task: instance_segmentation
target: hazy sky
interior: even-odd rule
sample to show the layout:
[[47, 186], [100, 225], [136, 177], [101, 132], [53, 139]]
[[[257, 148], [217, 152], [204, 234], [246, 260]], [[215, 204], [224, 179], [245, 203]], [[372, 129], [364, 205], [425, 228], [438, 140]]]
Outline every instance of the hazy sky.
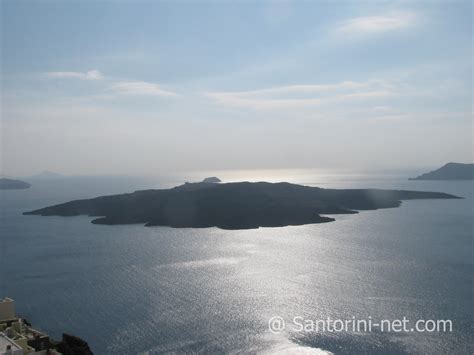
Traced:
[[472, 113], [472, 5], [470, 1], [279, 1], [54, 1], [1, 0], [2, 52], [2, 166], [4, 175], [25, 175], [47, 170], [70, 174], [110, 173], [161, 174], [178, 170], [264, 168], [332, 168], [357, 169], [437, 166], [449, 161], [472, 162], [473, 136]]

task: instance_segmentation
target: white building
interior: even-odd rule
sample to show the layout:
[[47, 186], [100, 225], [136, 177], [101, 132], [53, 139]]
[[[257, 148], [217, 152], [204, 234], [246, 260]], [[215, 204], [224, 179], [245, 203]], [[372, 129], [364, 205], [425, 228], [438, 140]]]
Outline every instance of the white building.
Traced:
[[22, 319], [16, 316], [15, 309], [15, 305], [13, 300], [9, 298], [0, 299], [0, 355], [61, 355], [55, 350], [50, 348], [49, 336], [31, 327]]

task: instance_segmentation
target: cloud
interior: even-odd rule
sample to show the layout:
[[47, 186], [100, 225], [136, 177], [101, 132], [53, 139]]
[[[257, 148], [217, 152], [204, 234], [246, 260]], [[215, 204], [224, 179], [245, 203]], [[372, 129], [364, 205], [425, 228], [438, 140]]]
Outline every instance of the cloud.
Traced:
[[54, 78], [72, 78], [84, 80], [100, 80], [104, 78], [104, 77], [100, 71], [96, 70], [89, 70], [91, 71], [83, 72], [76, 72], [72, 71], [60, 72], [48, 72], [45, 74], [49, 77]]
[[257, 90], [234, 92], [206, 92], [204, 95], [223, 105], [228, 106], [265, 110], [292, 108], [300, 108], [337, 103], [354, 100], [367, 100], [380, 98], [389, 96], [394, 94], [392, 85], [380, 80], [370, 80], [365, 82], [361, 82], [345, 81], [337, 84], [295, 85], [268, 88]]
[[382, 105], [380, 106], [376, 106], [372, 108], [372, 111], [375, 112], [386, 112], [391, 110], [391, 107], [390, 106], [386, 106]]
[[142, 81], [123, 81], [115, 84], [110, 87], [111, 91], [122, 94], [136, 95], [157, 96], [178, 96], [175, 92], [164, 90], [160, 85], [153, 83]]
[[292, 85], [255, 90], [242, 92], [242, 94], [248, 95], [261, 94], [269, 94], [308, 93], [314, 93], [333, 90], [341, 89], [345, 88], [348, 89], [359, 88], [363, 87], [367, 85], [366, 83], [361, 83], [350, 81], [346, 81], [341, 83], [335, 84], [314, 84]]
[[348, 35], [352, 36], [359, 35], [369, 35], [404, 29], [413, 26], [416, 22], [417, 17], [414, 13], [408, 12], [397, 12], [379, 16], [370, 16], [353, 18], [339, 23], [336, 29], [336, 33], [342, 35]]
[[[153, 83], [142, 81], [119, 81], [109, 77], [107, 78], [107, 82], [112, 84], [105, 90], [118, 94], [140, 95], [153, 96], [176, 96], [177, 94], [171, 91], [163, 89], [160, 85]], [[51, 78], [90, 80], [99, 80], [106, 79], [100, 71], [96, 70], [91, 70], [86, 72], [68, 71], [46, 72], [45, 75]], [[106, 95], [101, 95], [105, 97]]]

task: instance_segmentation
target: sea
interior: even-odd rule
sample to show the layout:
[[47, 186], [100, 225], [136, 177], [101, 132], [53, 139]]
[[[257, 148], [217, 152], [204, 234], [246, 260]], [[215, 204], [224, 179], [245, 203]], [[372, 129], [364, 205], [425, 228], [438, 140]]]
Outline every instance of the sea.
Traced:
[[[221, 353], [306, 354], [474, 354], [473, 257], [474, 181], [409, 181], [404, 174], [340, 174], [307, 170], [256, 170], [189, 173], [153, 177], [101, 176], [77, 176], [29, 179], [33, 186], [26, 190], [0, 191], [0, 297], [8, 296], [15, 300], [17, 314], [58, 340], [65, 332], [85, 339], [95, 354]], [[23, 216], [23, 212], [71, 200], [147, 189], [166, 188], [214, 175], [225, 181], [284, 181], [325, 188], [372, 188], [440, 191], [460, 196], [464, 199], [404, 201], [400, 207], [335, 216], [336, 221], [322, 224], [232, 231], [215, 228], [181, 229], [135, 225], [113, 226], [91, 224], [88, 216], [68, 217]], [[386, 328], [354, 329], [350, 321], [362, 324], [385, 322]], [[388, 330], [390, 322], [405, 319], [409, 325], [406, 331]], [[440, 321], [451, 321], [451, 329], [431, 328]], [[428, 330], [412, 329], [419, 320]]]

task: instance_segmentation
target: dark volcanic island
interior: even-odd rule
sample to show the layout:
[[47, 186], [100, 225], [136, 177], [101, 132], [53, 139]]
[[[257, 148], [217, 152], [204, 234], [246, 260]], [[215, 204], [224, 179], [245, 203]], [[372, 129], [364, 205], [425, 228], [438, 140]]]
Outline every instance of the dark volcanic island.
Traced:
[[340, 190], [334, 189], [324, 189], [287, 183], [245, 182], [220, 184], [206, 183], [190, 183], [170, 189], [136, 191], [132, 193], [106, 196], [69, 202], [24, 213], [26, 215], [59, 216], [69, 216], [86, 215], [97, 217], [91, 223], [112, 225], [123, 224], [142, 223], [148, 226], [167, 226], [179, 228], [190, 227], [194, 228], [217, 227], [224, 229], [248, 229], [262, 227], [274, 227], [329, 222], [335, 219], [320, 215], [357, 213], [357, 210], [374, 210], [380, 208], [400, 207], [401, 200], [418, 199], [451, 199], [460, 197], [438, 192], [429, 192], [365, 189]]

